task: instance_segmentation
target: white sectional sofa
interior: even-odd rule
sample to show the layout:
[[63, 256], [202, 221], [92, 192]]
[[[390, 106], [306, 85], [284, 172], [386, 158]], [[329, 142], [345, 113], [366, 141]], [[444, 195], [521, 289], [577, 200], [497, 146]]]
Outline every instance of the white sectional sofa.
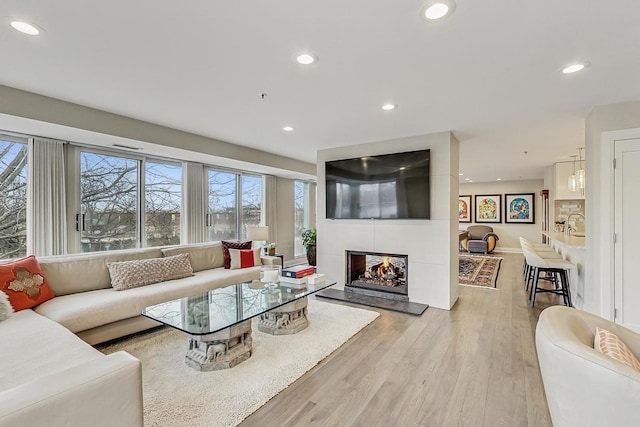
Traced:
[[[0, 324], [0, 426], [120, 426], [142, 426], [142, 386], [140, 361], [125, 352], [104, 355], [89, 345], [99, 343], [157, 326], [156, 322], [140, 315], [146, 306], [232, 284], [259, 278], [259, 266], [235, 270], [224, 269], [221, 243], [204, 244], [39, 258], [39, 263], [55, 297], [29, 310], [19, 311]], [[187, 252], [194, 271], [193, 276], [120, 291], [112, 288], [107, 263], [155, 258]], [[279, 264], [280, 259], [266, 256], [262, 261], [266, 264]]]

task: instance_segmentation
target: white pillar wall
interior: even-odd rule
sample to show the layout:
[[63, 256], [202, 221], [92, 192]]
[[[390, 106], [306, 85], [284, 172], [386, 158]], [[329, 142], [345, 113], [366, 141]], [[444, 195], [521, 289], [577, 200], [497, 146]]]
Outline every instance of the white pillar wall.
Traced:
[[[353, 250], [402, 254], [408, 255], [409, 301], [427, 304], [439, 308], [450, 309], [458, 298], [458, 165], [459, 159], [458, 142], [450, 131], [432, 134], [363, 144], [319, 151], [317, 159], [317, 219], [317, 257], [318, 271], [337, 281], [336, 289], [344, 289], [346, 270], [346, 250]], [[431, 220], [326, 220], [325, 161], [418, 150], [431, 149], [430, 177], [431, 193]]]

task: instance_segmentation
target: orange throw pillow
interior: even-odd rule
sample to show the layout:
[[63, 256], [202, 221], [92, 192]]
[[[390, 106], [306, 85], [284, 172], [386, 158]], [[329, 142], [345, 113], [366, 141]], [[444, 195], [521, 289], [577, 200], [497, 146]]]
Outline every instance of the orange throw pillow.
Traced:
[[54, 297], [54, 295], [47, 282], [36, 258], [34, 255], [4, 264], [0, 264], [0, 290], [4, 292], [8, 297], [11, 304], [15, 311], [31, 308]]

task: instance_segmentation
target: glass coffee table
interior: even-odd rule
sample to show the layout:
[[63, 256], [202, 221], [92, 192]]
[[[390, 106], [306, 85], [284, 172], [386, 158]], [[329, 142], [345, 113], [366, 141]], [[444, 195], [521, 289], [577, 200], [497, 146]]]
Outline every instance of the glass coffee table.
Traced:
[[336, 284], [335, 280], [327, 280], [318, 284], [296, 285], [280, 282], [266, 284], [258, 281], [237, 284], [209, 291], [205, 293], [182, 298], [150, 306], [143, 310], [142, 315], [186, 333], [189, 338], [185, 363], [198, 370], [209, 371], [230, 368], [248, 359], [252, 352], [251, 319], [259, 315], [258, 330], [275, 335], [294, 334], [306, 328], [308, 324], [307, 313], [308, 296]]

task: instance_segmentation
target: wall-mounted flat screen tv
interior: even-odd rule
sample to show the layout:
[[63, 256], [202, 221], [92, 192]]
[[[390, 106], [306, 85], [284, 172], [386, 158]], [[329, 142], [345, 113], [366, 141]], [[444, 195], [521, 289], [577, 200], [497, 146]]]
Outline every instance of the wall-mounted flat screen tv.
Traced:
[[430, 219], [430, 150], [415, 151], [332, 161], [325, 162], [326, 184], [326, 218], [333, 219]]

